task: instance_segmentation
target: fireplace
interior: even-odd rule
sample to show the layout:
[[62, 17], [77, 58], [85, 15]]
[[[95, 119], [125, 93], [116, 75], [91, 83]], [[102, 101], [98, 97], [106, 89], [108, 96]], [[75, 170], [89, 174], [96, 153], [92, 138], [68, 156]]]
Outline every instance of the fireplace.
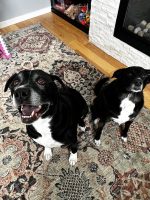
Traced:
[[[124, 20], [125, 20], [122, 16], [126, 16], [127, 7], [129, 2], [129, 0], [97, 0], [95, 1], [93, 0], [91, 6], [90, 19], [90, 23], [89, 38], [90, 42], [114, 58], [115, 58], [125, 65], [128, 66], [134, 66], [136, 65], [144, 67], [146, 69], [150, 69], [150, 56], [144, 53], [140, 50], [138, 50], [115, 36], [114, 35], [114, 30], [117, 29], [116, 22], [117, 17], [119, 8], [120, 6], [120, 2], [125, 4], [126, 2], [126, 6], [122, 6], [123, 11], [119, 11], [120, 16], [121, 20], [123, 18], [119, 31], [121, 28], [122, 30], [128, 32], [128, 34], [134, 36], [132, 35], [137, 36], [131, 32], [126, 30], [125, 28], [122, 28]], [[139, 46], [143, 44], [147, 44], [142, 48], [147, 52], [149, 48], [150, 50], [150, 45], [149, 45], [145, 42], [143, 42], [143, 38], [141, 38], [138, 36], [138, 38], [135, 43], [135, 44], [139, 42]], [[149, 2], [150, 0], [142, 0], [142, 2]], [[141, 43], [137, 40], [139, 40], [142, 39]], [[125, 36], [130, 38], [128, 35]], [[138, 1], [140, 0], [135, 0]], [[126, 9], [123, 8], [125, 7]], [[130, 37], [133, 38], [135, 37]]]
[[114, 32], [114, 36], [119, 39], [125, 42], [131, 46], [150, 56], [150, 1], [148, 0], [120, 0], [120, 4], [118, 13]]

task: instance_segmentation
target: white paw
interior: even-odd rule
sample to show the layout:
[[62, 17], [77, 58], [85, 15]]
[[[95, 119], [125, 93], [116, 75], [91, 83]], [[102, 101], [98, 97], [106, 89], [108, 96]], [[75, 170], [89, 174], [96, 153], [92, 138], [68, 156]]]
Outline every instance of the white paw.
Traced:
[[83, 132], [85, 132], [85, 129], [87, 128], [79, 126], [79, 129]]
[[96, 146], [100, 146], [101, 142], [100, 140], [95, 140], [95, 142]]
[[76, 164], [77, 160], [77, 153], [73, 154], [74, 153], [70, 153], [69, 162], [71, 166], [74, 166]]
[[50, 148], [45, 148], [44, 152], [44, 156], [47, 161], [51, 159], [52, 157], [52, 152]]
[[125, 142], [127, 142], [127, 137], [121, 137], [121, 139]]
[[94, 124], [97, 125], [99, 121], [99, 118], [98, 118], [94, 120]]

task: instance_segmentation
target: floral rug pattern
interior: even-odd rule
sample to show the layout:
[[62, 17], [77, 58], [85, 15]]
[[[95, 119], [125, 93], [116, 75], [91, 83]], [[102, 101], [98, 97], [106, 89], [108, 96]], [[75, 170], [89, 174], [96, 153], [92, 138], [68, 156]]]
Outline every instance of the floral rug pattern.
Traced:
[[107, 123], [104, 129], [100, 147], [96, 147], [93, 141], [93, 134], [90, 118], [90, 112], [86, 118], [86, 128], [85, 132], [78, 131], [79, 148], [78, 155], [78, 162], [74, 167], [70, 167], [68, 161], [69, 151], [65, 148], [53, 148], [53, 158], [48, 162], [43, 158], [43, 147], [37, 144], [26, 134], [25, 125], [21, 123], [18, 113], [13, 106], [11, 101], [10, 92], [3, 92], [6, 81], [13, 73], [18, 72], [23, 69], [27, 69], [40, 68], [47, 72], [58, 75], [68, 85], [81, 92], [89, 106], [94, 98], [93, 87], [97, 80], [104, 76], [99, 72], [83, 58], [72, 50], [46, 30], [39, 24], [34, 25], [6, 35], [4, 37], [12, 56], [10, 60], [0, 60], [0, 97], [1, 101], [0, 114], [0, 200], [96, 200], [133, 200], [137, 199], [146, 200], [150, 200], [150, 111], [144, 108], [131, 126], [129, 132], [128, 143], [122, 142], [119, 135], [119, 127], [113, 122]]

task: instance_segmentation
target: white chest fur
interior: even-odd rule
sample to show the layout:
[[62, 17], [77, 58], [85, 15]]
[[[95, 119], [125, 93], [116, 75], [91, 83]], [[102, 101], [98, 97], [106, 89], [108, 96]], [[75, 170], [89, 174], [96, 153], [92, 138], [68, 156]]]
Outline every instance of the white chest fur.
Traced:
[[113, 118], [113, 120], [119, 124], [121, 124], [127, 122], [129, 119], [129, 115], [130, 117], [131, 113], [132, 115], [135, 107], [135, 104], [131, 101], [129, 99], [129, 95], [127, 98], [123, 99], [120, 105], [121, 109], [120, 116], [119, 114], [118, 118]]
[[47, 148], [60, 147], [62, 144], [58, 142], [52, 138], [51, 130], [50, 126], [51, 122], [51, 118], [46, 118], [44, 119], [40, 118], [32, 124], [38, 133], [39, 132], [42, 136], [36, 139], [33, 140], [35, 141], [41, 145]]

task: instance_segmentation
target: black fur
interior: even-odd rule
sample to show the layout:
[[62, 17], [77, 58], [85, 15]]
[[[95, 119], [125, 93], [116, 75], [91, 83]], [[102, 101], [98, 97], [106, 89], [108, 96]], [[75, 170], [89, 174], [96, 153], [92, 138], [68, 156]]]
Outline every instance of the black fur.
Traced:
[[110, 80], [109, 78], [105, 78], [100, 80], [95, 87], [95, 91], [96, 97], [93, 102], [93, 104], [91, 107], [92, 117], [93, 121], [96, 119], [100, 119], [97, 125], [97, 127], [95, 127], [95, 140], [99, 140], [105, 123], [111, 119], [117, 118], [120, 114], [122, 108], [120, 107], [122, 100], [126, 98], [127, 97], [129, 97], [130, 101], [134, 103], [135, 105], [133, 112], [129, 117], [129, 120], [125, 121], [124, 124], [120, 124], [120, 128], [121, 136], [126, 139], [128, 130], [135, 117], [136, 117], [143, 106], [144, 103], [143, 90], [146, 85], [146, 84], [150, 83], [150, 70], [147, 70], [140, 67], [127, 67], [129, 68], [120, 69], [114, 72], [113, 77], [116, 80]]
[[[21, 115], [22, 115], [21, 106], [23, 106], [24, 112], [30, 113], [29, 105], [32, 105], [31, 109], [38, 109], [38, 105], [43, 105], [42, 110], [40, 116], [42, 118], [52, 117], [51, 124], [50, 123], [52, 138], [56, 141], [66, 145], [71, 148], [72, 153], [77, 153], [77, 126], [79, 125], [84, 126], [84, 119], [88, 111], [88, 107], [85, 101], [79, 92], [73, 89], [66, 86], [58, 76], [54, 75], [50, 75], [46, 73], [41, 70], [24, 70], [14, 75], [7, 81], [4, 91], [7, 91], [8, 88], [10, 88], [12, 96], [15, 98], [15, 102]], [[35, 139], [41, 137], [41, 134], [36, 131], [32, 124], [35, 120], [36, 116], [32, 119], [24, 118], [21, 119], [25, 124], [26, 122], [27, 132], [29, 136]], [[62, 87], [58, 87], [55, 81], [58, 81], [61, 86]], [[36, 96], [34, 100], [34, 95]]]

